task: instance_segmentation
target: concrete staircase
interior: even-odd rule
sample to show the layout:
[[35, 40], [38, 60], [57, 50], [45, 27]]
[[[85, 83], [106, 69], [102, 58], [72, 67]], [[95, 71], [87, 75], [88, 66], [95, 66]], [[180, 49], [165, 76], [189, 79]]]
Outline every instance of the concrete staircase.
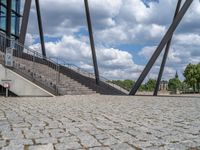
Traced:
[[[75, 70], [62, 64], [58, 64], [51, 60], [47, 58], [44, 59], [40, 54], [35, 51], [29, 49], [22, 46], [16, 42], [15, 47], [13, 53], [14, 66], [10, 69], [20, 75], [32, 82], [38, 86], [55, 95], [80, 95], [95, 94], [100, 93], [98, 94], [115, 95], [125, 95], [128, 93], [123, 90], [120, 90], [120, 88], [115, 86], [115, 87], [104, 81], [100, 81], [100, 85], [96, 85], [95, 78], [82, 73], [77, 70]], [[4, 60], [6, 48], [6, 40], [11, 40], [6, 37], [0, 35], [0, 63], [4, 66]]]
[[[95, 83], [95, 79], [83, 75], [79, 73], [74, 70], [62, 65], [57, 66], [53, 63], [38, 57], [34, 58], [35, 59], [33, 62], [33, 57], [30, 55], [22, 52], [21, 57], [14, 56], [14, 66], [12, 70], [24, 77], [28, 79], [49, 92], [55, 95], [82, 95], [95, 94], [97, 93], [101, 94], [118, 95], [122, 95], [126, 94], [125, 92], [121, 91], [118, 89], [113, 87], [107, 83], [101, 81], [99, 86], [98, 87]], [[0, 60], [1, 64], [3, 64], [4, 58], [4, 53], [0, 51]]]
[[85, 86], [69, 77], [61, 73], [58, 73], [57, 71], [50, 67], [46, 65], [39, 63], [30, 61], [25, 59], [19, 58], [15, 58], [14, 64], [14, 68], [24, 73], [24, 74], [28, 74], [34, 78], [34, 80], [35, 80], [45, 85], [46, 85], [57, 92], [58, 95], [81, 95], [92, 94], [96, 94], [96, 91], [93, 90]]

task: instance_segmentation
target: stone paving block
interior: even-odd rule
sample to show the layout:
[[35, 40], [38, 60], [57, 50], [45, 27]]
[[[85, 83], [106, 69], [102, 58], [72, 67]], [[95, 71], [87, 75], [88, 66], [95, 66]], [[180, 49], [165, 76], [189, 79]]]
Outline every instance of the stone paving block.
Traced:
[[200, 150], [200, 146], [196, 147], [191, 147], [186, 150]]
[[41, 126], [35, 126], [33, 127], [32, 125], [32, 127], [28, 129], [33, 130], [44, 131], [45, 129], [45, 127]]
[[9, 123], [7, 119], [8, 118], [4, 118], [0, 119], [0, 126], [7, 125], [9, 125]]
[[35, 139], [35, 143], [38, 144], [46, 144], [53, 143], [54, 144], [58, 142], [58, 140], [57, 139], [52, 137], [47, 137], [49, 138], [43, 138]]
[[125, 143], [121, 143], [119, 144], [118, 144], [111, 146], [111, 149], [114, 150], [138, 150], [134, 148]]
[[152, 146], [150, 147], [146, 147], [145, 150], [166, 150], [164, 146]]
[[1, 134], [3, 139], [24, 139], [24, 136], [21, 131], [5, 131], [7, 130], [1, 132]]
[[99, 140], [108, 139], [110, 136], [104, 133], [105, 134], [99, 134], [95, 135], [95, 138]]
[[147, 148], [145, 147], [150, 147], [154, 145], [149, 141], [128, 141], [130, 142], [126, 142], [128, 143], [135, 146], [136, 147], [143, 149]]
[[79, 132], [81, 133], [76, 133], [78, 134], [74, 136], [77, 136], [80, 140], [81, 144], [85, 147], [87, 148], [91, 147], [100, 146], [102, 145], [92, 136], [85, 132]]
[[32, 126], [28, 123], [22, 122], [21, 123], [13, 124], [12, 125], [13, 128], [28, 128]]
[[29, 146], [29, 150], [54, 150], [53, 144], [48, 144], [46, 145], [39, 145], [33, 146]]
[[7, 132], [11, 131], [11, 126], [8, 124], [3, 124], [5, 125], [0, 125], [0, 132], [3, 131], [5, 132], [6, 130]]
[[185, 141], [181, 141], [180, 144], [181, 144], [188, 148], [195, 147], [199, 146], [200, 149], [200, 144], [198, 145], [195, 141], [191, 140], [187, 140]]
[[4, 140], [0, 140], [0, 148], [5, 146], [6, 145], [6, 141]]
[[75, 136], [69, 136], [71, 137], [66, 137], [58, 138], [59, 142], [62, 143], [68, 143], [72, 141], [78, 142], [80, 140]]
[[165, 149], [176, 150], [186, 150], [187, 148], [187, 147], [179, 143], [175, 143], [173, 144], [168, 144], [164, 146]]
[[[46, 122], [45, 124], [43, 121], [39, 122], [31, 122], [32, 129], [33, 128], [44, 128], [46, 126]], [[42, 121], [44, 119], [41, 118]]]
[[23, 133], [24, 131], [28, 131], [30, 129], [28, 128], [13, 128], [12, 126], [12, 130], [15, 132], [19, 132]]
[[59, 128], [59, 125], [57, 121], [50, 121], [52, 122], [48, 122], [48, 126], [44, 127], [47, 129], [55, 129]]
[[94, 148], [89, 148], [89, 150], [112, 150], [108, 147], [96, 147]]
[[71, 142], [65, 143], [60, 143], [55, 145], [55, 148], [58, 150], [72, 149], [81, 149], [82, 147], [78, 142], [72, 141]]
[[70, 125], [66, 126], [66, 131], [69, 131], [71, 133], [78, 132], [82, 131], [81, 130], [73, 125], [68, 124]]
[[2, 150], [24, 150], [24, 145], [17, 145], [11, 144], [13, 145], [9, 145], [7, 146], [2, 148]]
[[47, 133], [41, 133], [41, 131], [37, 130], [26, 130], [25, 132], [24, 130], [24, 134], [27, 139], [31, 139], [42, 138], [47, 138], [51, 136]]
[[98, 140], [104, 145], [113, 145], [121, 142], [118, 141], [120, 140], [115, 139], [117, 138], [111, 137], [107, 139]]
[[51, 130], [47, 130], [44, 132], [49, 132], [51, 136], [57, 138], [62, 137], [66, 137], [71, 135], [67, 132], [66, 132], [62, 129], [49, 129]]
[[10, 142], [10, 145], [32, 145], [33, 143], [33, 141], [28, 139], [17, 139], [13, 140], [10, 140], [9, 144]]

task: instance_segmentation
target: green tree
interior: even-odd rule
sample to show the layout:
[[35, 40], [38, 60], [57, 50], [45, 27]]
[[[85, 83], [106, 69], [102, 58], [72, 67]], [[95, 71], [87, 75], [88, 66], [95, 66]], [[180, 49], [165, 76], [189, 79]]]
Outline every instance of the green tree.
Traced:
[[171, 79], [170, 79], [168, 84], [169, 90], [176, 92], [178, 90], [180, 90], [181, 86], [181, 81], [177, 78], [176, 77]]
[[124, 80], [123, 83], [126, 88], [126, 89], [131, 90], [131, 89], [135, 83], [134, 81], [130, 80], [126, 79], [128, 80]]
[[146, 90], [147, 91], [153, 91], [155, 88], [156, 84], [156, 80], [152, 79], [149, 79], [147, 83], [145, 84]]
[[200, 94], [200, 63], [196, 65], [196, 70], [197, 70], [196, 74], [197, 84], [198, 91]]
[[145, 84], [142, 84], [139, 89], [140, 92], [146, 91], [146, 88]]
[[181, 91], [186, 92], [189, 90], [190, 87], [184, 80], [181, 84], [181, 88], [180, 89]]
[[183, 74], [185, 78], [185, 82], [192, 87], [193, 87], [193, 91], [195, 92], [196, 91], [196, 87], [198, 75], [197, 70], [198, 72], [197, 67], [197, 65], [191, 64], [189, 64], [186, 68]]
[[131, 80], [127, 80], [129, 79], [125, 80], [116, 80], [110, 81], [113, 83], [129, 91], [130, 91], [133, 86], [135, 82]]

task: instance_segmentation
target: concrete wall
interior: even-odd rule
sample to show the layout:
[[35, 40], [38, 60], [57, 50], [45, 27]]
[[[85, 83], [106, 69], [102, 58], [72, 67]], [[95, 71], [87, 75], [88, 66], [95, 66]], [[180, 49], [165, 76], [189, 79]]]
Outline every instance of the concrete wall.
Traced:
[[41, 88], [35, 84], [24, 78], [17, 74], [11, 70], [6, 68], [0, 64], [0, 83], [2, 86], [5, 81], [2, 80], [11, 80], [9, 81], [8, 81], [10, 85], [10, 91], [11, 91], [17, 95], [20, 96], [45, 96], [43, 97], [55, 96], [53, 95], [47, 91]]

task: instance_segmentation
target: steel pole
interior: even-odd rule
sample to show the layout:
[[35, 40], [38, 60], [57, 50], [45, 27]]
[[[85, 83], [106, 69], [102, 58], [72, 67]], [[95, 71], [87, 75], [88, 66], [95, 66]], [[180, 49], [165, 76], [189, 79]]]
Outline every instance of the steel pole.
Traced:
[[137, 91], [141, 85], [147, 75], [151, 69], [158, 57], [162, 51], [164, 47], [170, 39], [171, 38], [173, 33], [176, 29], [180, 22], [190, 6], [193, 1], [194, 0], [186, 0], [180, 11], [175, 19], [169, 28], [167, 32], [160, 43], [156, 50], [147, 64], [139, 78], [136, 82], [129, 94], [130, 95], [135, 95]]
[[93, 34], [92, 24], [91, 20], [89, 7], [88, 0], [84, 0], [85, 5], [85, 9], [87, 21], [88, 28], [90, 40], [90, 42], [92, 53], [93, 62], [95, 75], [96, 80], [96, 84], [98, 85], [100, 84], [99, 73], [97, 60], [96, 55], [95, 46]]
[[27, 31], [28, 24], [30, 12], [32, 0], [25, 0], [24, 8], [23, 13], [22, 22], [20, 31], [19, 40], [19, 44], [20, 42], [23, 46], [25, 44], [25, 40]]
[[[11, 11], [12, 4], [12, 0], [7, 0], [7, 10], [6, 14], [7, 12], [6, 17], [6, 33], [7, 37], [9, 37], [10, 39], [11, 35], [11, 24], [12, 10]], [[11, 46], [10, 45], [10, 40], [7, 39], [7, 47]]]
[[37, 13], [38, 25], [39, 29], [40, 39], [41, 44], [42, 52], [43, 57], [46, 57], [46, 52], [44, 40], [43, 28], [42, 24], [42, 20], [41, 16], [40, 7], [39, 0], [35, 0], [36, 7]]
[[[152, 95], [157, 96], [158, 94], [158, 92], [161, 80], [164, 70], [164, 68], [166, 64], [166, 62], [168, 55], [171, 44], [171, 41], [173, 37], [173, 34], [170, 40], [169, 40], [166, 46], [166, 47], [163, 58], [160, 69], [156, 84], [155, 91], [154, 89], [154, 94]], [[175, 12], [175, 14], [173, 20], [174, 21], [180, 9], [182, 0], [178, 0], [177, 6]]]

